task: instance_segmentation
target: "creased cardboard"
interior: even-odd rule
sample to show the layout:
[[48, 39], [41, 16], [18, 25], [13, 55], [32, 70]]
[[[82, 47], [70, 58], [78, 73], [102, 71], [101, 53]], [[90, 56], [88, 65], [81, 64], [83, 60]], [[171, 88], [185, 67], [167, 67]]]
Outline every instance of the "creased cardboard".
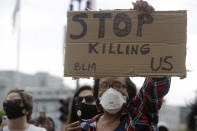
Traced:
[[69, 11], [68, 14], [65, 53], [64, 76], [81, 77], [94, 77], [117, 76], [173, 76], [186, 77], [186, 65], [185, 67], [186, 51], [187, 13], [186, 11], [157, 11], [151, 14], [141, 13], [131, 10], [108, 10], [104, 11]]

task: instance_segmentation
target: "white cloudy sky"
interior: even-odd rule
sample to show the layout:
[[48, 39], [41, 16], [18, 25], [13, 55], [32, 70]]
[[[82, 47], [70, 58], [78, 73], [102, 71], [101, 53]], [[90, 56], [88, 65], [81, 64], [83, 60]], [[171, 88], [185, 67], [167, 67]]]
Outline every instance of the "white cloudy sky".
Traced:
[[[31, 74], [40, 71], [49, 72], [50, 74], [62, 77], [63, 75], [63, 51], [64, 27], [66, 24], [66, 12], [69, 6], [70, 0], [21, 0], [21, 10], [20, 14], [21, 18], [21, 27], [20, 62], [20, 71]], [[188, 10], [188, 20], [187, 43], [187, 60], [186, 64], [188, 72], [187, 73], [187, 78], [181, 80], [178, 78], [172, 78], [172, 84], [171, 89], [169, 93], [166, 98], [168, 103], [171, 104], [184, 105], [190, 103], [194, 98], [196, 93], [197, 87], [197, 62], [195, 57], [197, 53], [196, 54], [197, 47], [195, 39], [197, 35], [197, 26], [196, 22], [197, 18], [197, 0], [146, 0], [157, 10]], [[17, 43], [16, 30], [14, 31], [12, 27], [12, 15], [16, 0], [0, 0], [0, 70], [16, 70], [16, 59]], [[95, 9], [124, 9], [133, 8], [131, 4], [131, 0], [97, 0], [95, 3]], [[75, 82], [70, 80], [72, 78], [64, 78], [66, 84], [74, 88]], [[134, 80], [140, 87], [144, 79], [134, 78]], [[77, 9], [77, 2], [74, 2], [75, 9]], [[87, 80], [80, 80], [81, 83], [87, 82]], [[82, 10], [84, 7], [82, 3]]]

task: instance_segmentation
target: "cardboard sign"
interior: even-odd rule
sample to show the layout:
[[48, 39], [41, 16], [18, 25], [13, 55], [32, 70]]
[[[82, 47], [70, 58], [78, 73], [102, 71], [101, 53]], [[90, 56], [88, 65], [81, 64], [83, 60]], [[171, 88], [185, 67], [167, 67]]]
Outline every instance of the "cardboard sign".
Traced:
[[81, 77], [95, 77], [118, 76], [173, 76], [186, 77], [186, 72], [185, 62], [186, 54], [186, 43], [187, 21], [187, 11], [157, 11], [151, 14], [139, 13], [133, 10], [106, 10], [104, 11], [76, 11], [68, 12], [65, 54], [64, 76]]

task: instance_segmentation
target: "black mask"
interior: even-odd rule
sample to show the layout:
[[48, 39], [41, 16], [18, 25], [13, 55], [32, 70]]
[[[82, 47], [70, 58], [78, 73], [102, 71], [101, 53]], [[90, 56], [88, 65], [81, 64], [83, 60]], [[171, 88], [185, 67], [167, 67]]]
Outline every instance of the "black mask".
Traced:
[[90, 105], [82, 103], [80, 104], [75, 106], [75, 112], [77, 119], [76, 117], [76, 122], [77, 120], [86, 119], [90, 119], [96, 115], [97, 115], [97, 110], [96, 105]]
[[9, 119], [15, 119], [21, 117], [25, 115], [22, 111], [23, 111], [24, 107], [22, 107], [20, 106], [22, 102], [22, 100], [20, 99], [16, 99], [12, 100], [6, 100], [3, 104], [4, 111], [5, 111], [8, 118]]

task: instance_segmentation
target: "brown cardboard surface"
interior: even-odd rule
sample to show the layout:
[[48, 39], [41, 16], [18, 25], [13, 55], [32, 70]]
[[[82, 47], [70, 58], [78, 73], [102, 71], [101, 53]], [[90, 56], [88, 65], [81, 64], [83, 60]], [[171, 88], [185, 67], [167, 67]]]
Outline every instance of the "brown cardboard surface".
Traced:
[[[173, 76], [186, 77], [186, 72], [185, 62], [186, 54], [186, 49], [187, 15], [186, 11], [159, 11], [155, 12], [150, 15], [144, 14], [140, 14], [132, 10], [109, 10], [105, 11], [78, 11], [68, 12], [65, 54], [64, 76], [81, 77], [93, 77], [116, 76]], [[100, 18], [104, 16], [108, 18]], [[84, 31], [85, 27], [87, 30]]]

